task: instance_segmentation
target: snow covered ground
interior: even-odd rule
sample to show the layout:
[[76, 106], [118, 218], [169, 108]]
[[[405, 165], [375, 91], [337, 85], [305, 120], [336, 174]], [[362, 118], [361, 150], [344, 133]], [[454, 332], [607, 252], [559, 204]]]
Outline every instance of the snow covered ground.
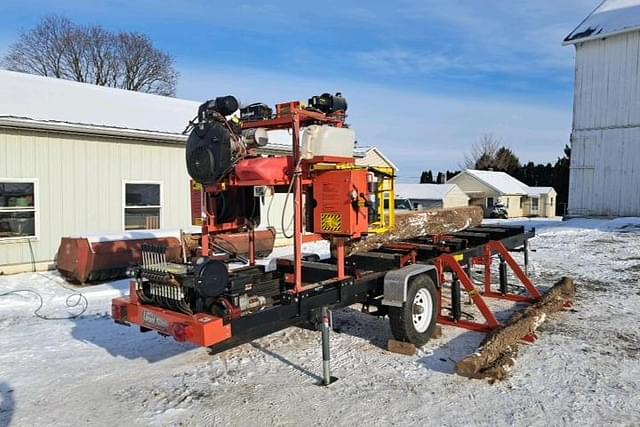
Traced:
[[[532, 242], [533, 277], [538, 285], [549, 286], [565, 274], [574, 277], [578, 283], [577, 312], [562, 314], [543, 325], [539, 342], [522, 350], [512, 378], [494, 385], [453, 375], [454, 362], [473, 351], [482, 338], [481, 334], [444, 326], [444, 337], [430, 342], [415, 356], [395, 355], [382, 349], [390, 335], [388, 321], [367, 316], [351, 308], [334, 313], [339, 333], [332, 334], [333, 372], [340, 380], [326, 389], [315, 385], [320, 367], [319, 333], [292, 328], [212, 357], [205, 350], [113, 323], [109, 317], [110, 299], [126, 292], [126, 280], [79, 289], [90, 303], [85, 314], [75, 320], [45, 321], [31, 315], [38, 301], [31, 295], [12, 295], [0, 298], [0, 426], [83, 425], [350, 425], [358, 423], [440, 425], [638, 425], [640, 421], [640, 333], [638, 328], [640, 300], [640, 219], [565, 221], [521, 221], [537, 228], [538, 235]], [[21, 288], [37, 289], [44, 297], [43, 315], [62, 316], [75, 311], [64, 306], [69, 286], [53, 272], [0, 277], [0, 293]]]

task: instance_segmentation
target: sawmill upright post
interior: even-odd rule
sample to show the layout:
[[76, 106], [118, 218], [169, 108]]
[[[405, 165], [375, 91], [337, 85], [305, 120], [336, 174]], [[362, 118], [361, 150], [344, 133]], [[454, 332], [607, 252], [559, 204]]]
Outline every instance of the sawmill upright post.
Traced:
[[292, 132], [293, 152], [294, 170], [292, 179], [294, 180], [294, 274], [294, 288], [296, 293], [302, 292], [302, 257], [303, 223], [303, 203], [302, 194], [303, 190], [301, 160], [300, 135], [300, 117], [295, 110], [292, 114]]

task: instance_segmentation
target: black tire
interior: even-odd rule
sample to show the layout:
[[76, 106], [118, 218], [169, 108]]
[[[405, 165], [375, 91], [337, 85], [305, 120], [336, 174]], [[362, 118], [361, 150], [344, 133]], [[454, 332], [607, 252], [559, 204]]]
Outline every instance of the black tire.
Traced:
[[[420, 347], [427, 343], [433, 334], [436, 326], [437, 314], [437, 295], [436, 288], [432, 280], [428, 275], [423, 273], [411, 278], [407, 290], [407, 300], [402, 307], [389, 307], [389, 314], [391, 330], [392, 334], [397, 341], [408, 342]], [[421, 291], [421, 296], [426, 296], [431, 298], [431, 315], [426, 328], [422, 331], [417, 330], [413, 320], [414, 301], [418, 293], [421, 289], [425, 289], [426, 293]]]

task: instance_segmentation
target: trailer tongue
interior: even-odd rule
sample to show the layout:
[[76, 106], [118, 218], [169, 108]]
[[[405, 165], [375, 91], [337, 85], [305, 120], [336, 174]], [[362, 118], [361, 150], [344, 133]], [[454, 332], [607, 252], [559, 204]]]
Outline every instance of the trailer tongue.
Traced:
[[[151, 330], [219, 352], [294, 325], [323, 329], [323, 339], [328, 339], [328, 310], [360, 303], [366, 312], [389, 316], [393, 338], [421, 347], [432, 337], [437, 322], [484, 332], [496, 331], [503, 327], [486, 301], [495, 298], [534, 305], [544, 297], [525, 274], [528, 263], [527, 241], [535, 234], [519, 226], [473, 226], [457, 232], [418, 235], [398, 233], [399, 239], [347, 253], [351, 243], [394, 230], [393, 192], [394, 182], [393, 169], [356, 166], [352, 153], [355, 135], [345, 124], [346, 101], [339, 94], [310, 98], [308, 108], [298, 103], [277, 104], [275, 117], [268, 109], [251, 110], [251, 120], [241, 123], [228, 117], [238, 104], [228, 96], [202, 104], [187, 143], [187, 167], [193, 179], [202, 184], [202, 222], [201, 255], [182, 263], [167, 262], [164, 247], [145, 246], [142, 264], [134, 268], [129, 296], [113, 299], [112, 312], [115, 322], [139, 325], [142, 331]], [[259, 221], [259, 197], [281, 191], [293, 200], [294, 256], [277, 259], [273, 271], [256, 264], [254, 230]], [[218, 234], [246, 231], [249, 249], [248, 266], [235, 270], [211, 256], [212, 242]], [[288, 129], [292, 135], [293, 157], [260, 157], [257, 149], [273, 129]], [[302, 242], [323, 239], [331, 241], [333, 258], [322, 262], [302, 255]], [[477, 309], [479, 320], [472, 319], [462, 310], [463, 289]], [[513, 293], [507, 277], [509, 268], [521, 283], [523, 292]], [[472, 268], [485, 269], [481, 290], [471, 276]], [[324, 343], [325, 383], [329, 384], [328, 341]], [[524, 272], [511, 255], [512, 250], [524, 252]], [[491, 267], [497, 259], [499, 275], [497, 287], [492, 283]]]

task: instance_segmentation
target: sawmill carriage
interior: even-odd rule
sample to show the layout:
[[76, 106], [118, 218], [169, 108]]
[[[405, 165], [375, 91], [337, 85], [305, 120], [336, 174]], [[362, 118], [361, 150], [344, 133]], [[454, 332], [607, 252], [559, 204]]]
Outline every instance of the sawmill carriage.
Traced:
[[[489, 332], [501, 325], [484, 300], [487, 296], [534, 303], [541, 295], [510, 255], [511, 250], [525, 250], [533, 233], [516, 226], [478, 226], [442, 235], [423, 235], [387, 243], [366, 251], [352, 251], [351, 243], [394, 230], [394, 171], [387, 168], [357, 166], [354, 159], [355, 132], [345, 123], [347, 103], [342, 95], [325, 94], [311, 98], [306, 106], [299, 102], [279, 103], [274, 110], [263, 104], [254, 104], [241, 109], [233, 96], [220, 97], [202, 104], [191, 126], [186, 148], [187, 170], [199, 187], [202, 231], [199, 253], [181, 263], [167, 262], [163, 247], [143, 247], [143, 262], [131, 270], [132, 280], [129, 296], [113, 299], [112, 314], [115, 322], [139, 325], [142, 331], [153, 331], [221, 351], [291, 326], [320, 327], [328, 336], [329, 310], [359, 303], [369, 313], [389, 316], [392, 333], [396, 340], [421, 346], [430, 339], [438, 322]], [[260, 221], [260, 197], [283, 192], [293, 207], [293, 255], [276, 259], [274, 270], [256, 263], [255, 231]], [[246, 266], [231, 269], [228, 257], [218, 255], [212, 242], [217, 234], [247, 231], [249, 250]], [[292, 154], [287, 156], [265, 156], [257, 153], [267, 143], [270, 131], [285, 129], [291, 133]], [[330, 241], [332, 257], [326, 261], [302, 253], [303, 243], [322, 239]], [[465, 317], [460, 305], [464, 288], [484, 319], [482, 323]], [[529, 294], [511, 295], [507, 286], [507, 266], [513, 270]], [[478, 291], [468, 272], [475, 264], [485, 267], [483, 296]], [[491, 264], [498, 257], [500, 280], [498, 291], [492, 288]], [[328, 341], [324, 358], [328, 367]], [[448, 306], [444, 307], [444, 291]]]

